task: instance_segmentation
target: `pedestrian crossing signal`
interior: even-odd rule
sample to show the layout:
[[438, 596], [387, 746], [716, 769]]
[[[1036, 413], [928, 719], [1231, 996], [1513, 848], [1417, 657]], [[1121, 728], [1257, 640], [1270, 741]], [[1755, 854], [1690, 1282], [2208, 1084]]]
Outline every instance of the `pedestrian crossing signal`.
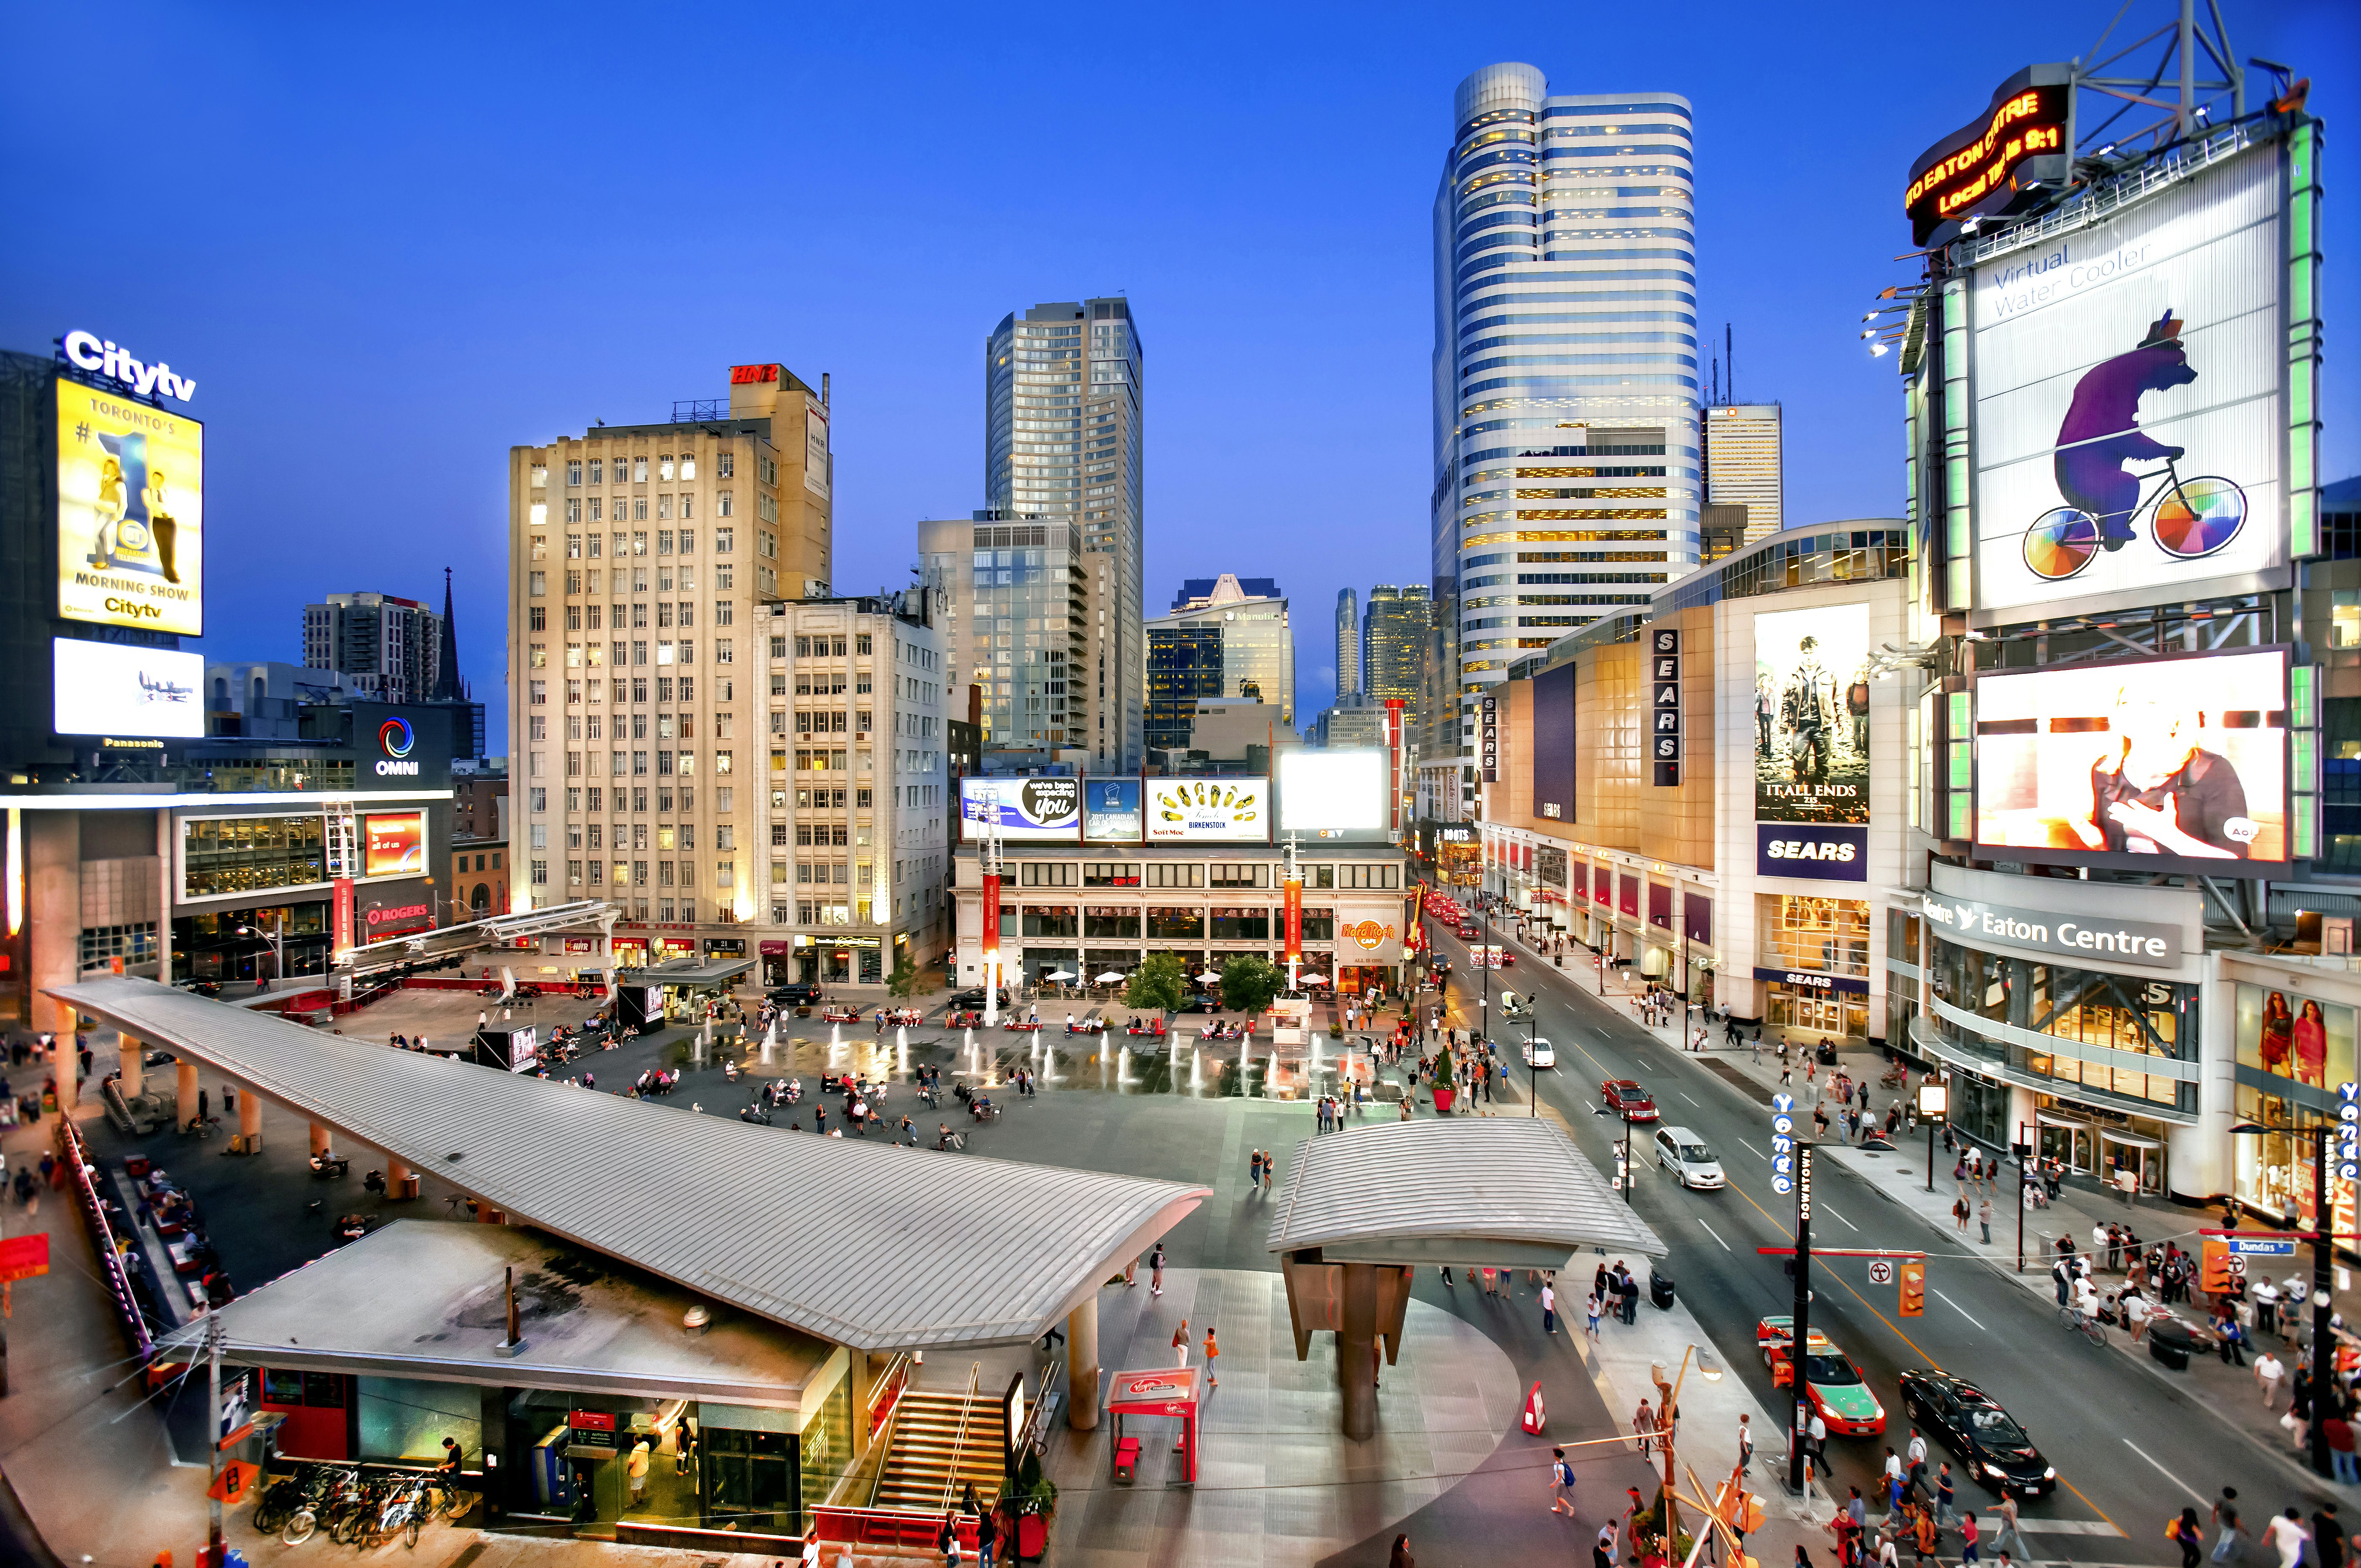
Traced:
[[1924, 1315], [1925, 1277], [1926, 1266], [1923, 1260], [1905, 1260], [1900, 1266], [1899, 1285], [1900, 1288], [1899, 1315], [1905, 1317], [1916, 1317]]

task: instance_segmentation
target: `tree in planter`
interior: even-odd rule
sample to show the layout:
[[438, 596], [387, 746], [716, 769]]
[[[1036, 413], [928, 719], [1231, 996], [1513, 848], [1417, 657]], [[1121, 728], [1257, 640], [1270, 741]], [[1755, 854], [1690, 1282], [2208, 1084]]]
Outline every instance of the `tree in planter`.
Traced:
[[1170, 1013], [1180, 1006], [1186, 997], [1186, 975], [1181, 960], [1171, 953], [1151, 954], [1130, 977], [1125, 990], [1125, 1006], [1135, 1010]]
[[905, 949], [898, 953], [887, 982], [890, 994], [898, 999], [906, 1001], [915, 995], [932, 992], [936, 987], [934, 976], [917, 968]]
[[1453, 1075], [1453, 1058], [1450, 1050], [1446, 1047], [1436, 1055], [1433, 1089], [1436, 1093], [1455, 1096], [1455, 1086]]
[[1224, 1009], [1249, 1014], [1260, 1014], [1278, 994], [1285, 980], [1280, 970], [1265, 959], [1249, 955], [1239, 955], [1229, 958], [1221, 970], [1220, 987]]

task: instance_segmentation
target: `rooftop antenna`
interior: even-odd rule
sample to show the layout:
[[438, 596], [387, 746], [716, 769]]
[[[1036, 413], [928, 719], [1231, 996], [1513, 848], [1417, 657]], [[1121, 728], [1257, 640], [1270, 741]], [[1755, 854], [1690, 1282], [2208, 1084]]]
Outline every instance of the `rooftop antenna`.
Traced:
[[1723, 362], [1728, 371], [1726, 391], [1727, 403], [1735, 405], [1734, 352], [1730, 323], [1725, 323], [1725, 349]]
[[[2100, 159], [2145, 140], [2150, 152], [2204, 131], [2216, 112], [2212, 101], [2227, 94], [2234, 120], [2246, 115], [2245, 75], [2228, 38], [2218, 1], [2202, 0], [2165, 0], [2152, 8], [2171, 17], [2146, 34], [2105, 54], [2111, 37], [2134, 1], [2127, 0], [2088, 53], [2073, 62], [2071, 81], [2078, 96], [2088, 93], [2118, 101], [2112, 110], [2087, 126], [2081, 104], [2075, 104], [2075, 153]], [[2147, 54], [2153, 68], [2130, 61], [2135, 54]], [[2107, 105], [2093, 103], [2089, 112], [2094, 116]], [[2152, 111], [2154, 118], [2139, 119], [2141, 110]]]

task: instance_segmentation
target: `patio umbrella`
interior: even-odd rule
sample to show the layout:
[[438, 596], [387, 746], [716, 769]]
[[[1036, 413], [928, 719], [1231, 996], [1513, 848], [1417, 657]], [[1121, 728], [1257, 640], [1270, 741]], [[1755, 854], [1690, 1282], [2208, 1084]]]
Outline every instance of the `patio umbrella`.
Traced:
[[1077, 978], [1074, 972], [1060, 969], [1049, 972], [1044, 977], [1051, 981], [1063, 982]]
[[1312, 974], [1301, 977], [1300, 983], [1305, 985], [1325, 985], [1331, 983], [1329, 977], [1320, 974]]
[[1122, 972], [1110, 970], [1096, 977], [1095, 984], [1114, 984], [1123, 982], [1126, 978]]

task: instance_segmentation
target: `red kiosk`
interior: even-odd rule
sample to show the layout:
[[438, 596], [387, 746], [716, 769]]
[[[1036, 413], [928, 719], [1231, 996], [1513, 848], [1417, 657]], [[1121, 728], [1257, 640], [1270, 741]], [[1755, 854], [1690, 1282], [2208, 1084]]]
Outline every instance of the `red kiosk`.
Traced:
[[1197, 1423], [1203, 1373], [1193, 1365], [1119, 1373], [1113, 1378], [1107, 1409], [1114, 1419], [1111, 1424], [1113, 1479], [1129, 1485], [1136, 1479], [1142, 1445], [1139, 1437], [1126, 1435], [1124, 1417], [1177, 1417], [1180, 1421], [1181, 1484], [1193, 1486], [1197, 1465]]

